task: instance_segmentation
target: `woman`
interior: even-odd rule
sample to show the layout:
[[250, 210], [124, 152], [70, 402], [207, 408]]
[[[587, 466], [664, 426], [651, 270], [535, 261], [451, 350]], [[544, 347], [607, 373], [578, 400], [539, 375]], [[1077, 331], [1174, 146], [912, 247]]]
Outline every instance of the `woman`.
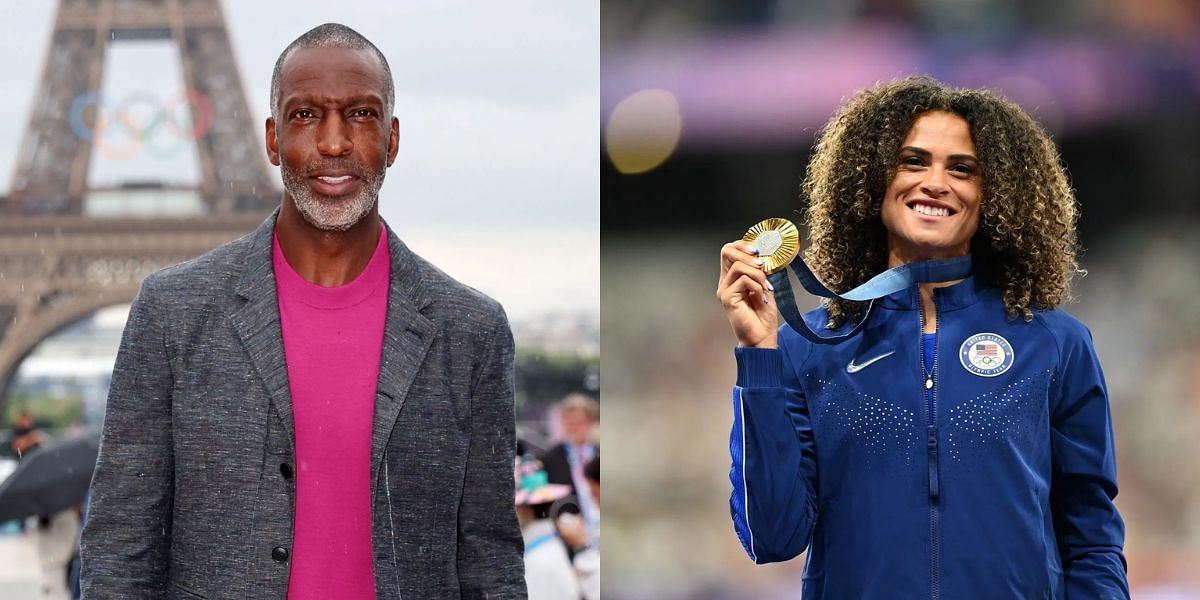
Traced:
[[832, 290], [847, 291], [883, 270], [912, 262], [972, 255], [974, 273], [964, 280], [915, 286], [880, 299], [868, 314], [865, 304], [835, 299], [804, 316], [809, 325], [845, 333], [867, 312], [863, 333], [837, 344], [812, 344], [787, 326], [780, 328], [769, 284], [751, 245], [739, 241], [722, 247], [718, 295], [739, 341], [731, 448], [732, 513], [736, 531], [750, 557], [759, 563], [787, 560], [808, 549], [803, 598], [1128, 598], [1122, 521], [1112, 502], [1117, 490], [1109, 407], [1103, 377], [1086, 327], [1056, 306], [1068, 297], [1068, 280], [1076, 271], [1075, 201], [1054, 145], [1045, 132], [1015, 105], [987, 91], [949, 89], [928, 78], [911, 78], [878, 85], [851, 99], [829, 123], [817, 143], [802, 190], [809, 200], [806, 261]]

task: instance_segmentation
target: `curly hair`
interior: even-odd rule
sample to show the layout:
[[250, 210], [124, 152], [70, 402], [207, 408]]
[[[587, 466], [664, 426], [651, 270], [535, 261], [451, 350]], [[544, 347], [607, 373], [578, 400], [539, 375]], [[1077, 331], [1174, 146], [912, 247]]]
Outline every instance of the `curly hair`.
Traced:
[[[1055, 145], [1046, 132], [1014, 103], [990, 91], [947, 87], [924, 75], [877, 84], [848, 100], [823, 129], [816, 144], [801, 190], [809, 205], [804, 218], [812, 242], [804, 254], [807, 263], [829, 288], [844, 293], [887, 268], [887, 233], [881, 218], [881, 202], [898, 166], [902, 142], [917, 117], [934, 110], [957, 114], [968, 123], [982, 169], [982, 195], [979, 226], [970, 244], [976, 272], [990, 278], [999, 286], [1008, 318], [1033, 319], [1032, 309], [1052, 309], [1069, 298], [1069, 280], [1079, 269], [1076, 260], [1077, 204]], [[862, 316], [867, 304], [834, 299], [827, 303], [830, 329]]]

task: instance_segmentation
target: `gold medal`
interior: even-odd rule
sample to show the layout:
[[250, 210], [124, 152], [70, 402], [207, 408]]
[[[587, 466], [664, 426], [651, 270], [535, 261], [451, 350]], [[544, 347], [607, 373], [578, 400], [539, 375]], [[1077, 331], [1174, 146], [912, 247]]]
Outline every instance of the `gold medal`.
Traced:
[[800, 247], [800, 237], [797, 227], [787, 219], [779, 218], [769, 218], [751, 227], [743, 237], [743, 241], [747, 242], [758, 250], [758, 256], [764, 263], [762, 268], [768, 275], [784, 268], [798, 255]]

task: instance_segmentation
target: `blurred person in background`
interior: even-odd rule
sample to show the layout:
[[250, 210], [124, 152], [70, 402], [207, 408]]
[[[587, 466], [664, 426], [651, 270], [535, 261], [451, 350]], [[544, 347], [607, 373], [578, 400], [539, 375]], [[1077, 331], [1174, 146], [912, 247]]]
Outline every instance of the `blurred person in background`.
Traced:
[[544, 465], [551, 483], [568, 485], [577, 499], [593, 545], [598, 543], [600, 515], [598, 505], [587, 492], [588, 488], [584, 467], [599, 451], [594, 435], [599, 419], [599, 407], [596, 399], [581, 393], [574, 393], [565, 397], [558, 405], [558, 418], [563, 441], [547, 450], [538, 457]]
[[[581, 596], [580, 584], [573, 567], [566, 543], [559, 535], [555, 517], [556, 507], [572, 494], [568, 485], [551, 483], [541, 462], [532, 456], [527, 455], [516, 459], [514, 466], [514, 479], [516, 483], [514, 502], [525, 545], [525, 577], [529, 600], [578, 600]], [[575, 515], [563, 515], [559, 518], [574, 517], [577, 525], [581, 525]]]
[[[18, 461], [28, 453], [39, 447], [45, 440], [44, 435], [36, 429], [35, 423], [32, 415], [28, 410], [22, 409], [14, 421], [12, 437], [10, 441], [10, 448]], [[33, 530], [25, 521], [19, 521], [19, 528], [23, 531]], [[38, 524], [44, 526], [44, 521]]]
[[[587, 600], [600, 600], [600, 556], [599, 547], [590, 545], [586, 528], [577, 516], [567, 513], [557, 518], [556, 523], [559, 535], [571, 551], [572, 563], [579, 581], [583, 596]], [[600, 499], [599, 455], [597, 455], [584, 466], [584, 473], [588, 486], [587, 491], [595, 505], [599, 507]]]
[[281, 206], [254, 232], [191, 261], [148, 275], [131, 307], [114, 369], [81, 549], [83, 595], [90, 598], [198, 597], [381, 598], [525, 598], [520, 531], [511, 505], [515, 436], [513, 382], [514, 342], [501, 304], [447, 275], [408, 249], [378, 214], [378, 191], [398, 152], [399, 130], [392, 73], [382, 52], [364, 36], [343, 25], [328, 22], [301, 35], [278, 56], [271, 83], [271, 116], [265, 122], [265, 147], [271, 163], [280, 167], [285, 190]]
[[19, 458], [30, 451], [36, 448], [45, 440], [41, 432], [36, 430], [33, 418], [29, 410], [21, 410], [14, 422], [13, 436], [11, 440], [11, 448], [14, 454]]
[[[20, 521], [20, 528], [28, 534], [41, 567], [42, 597], [48, 599], [69, 598], [74, 596], [74, 581], [69, 566], [76, 557], [80, 530], [80, 514], [82, 507], [73, 507], [48, 515], [35, 516]], [[18, 414], [14, 422], [14, 430], [10, 448], [19, 459], [39, 448], [47, 439], [37, 428], [31, 413], [23, 409]]]
[[738, 537], [755, 563], [783, 562], [807, 550], [803, 598], [1128, 598], [1123, 522], [1113, 504], [1117, 488], [1112, 426], [1105, 383], [1087, 327], [1060, 309], [1076, 264], [1076, 202], [1054, 144], [1040, 126], [1014, 104], [988, 91], [949, 88], [920, 76], [879, 84], [850, 99], [829, 122], [818, 141], [802, 188], [809, 204], [806, 223], [812, 239], [805, 260], [828, 287], [845, 292], [884, 270], [910, 263], [972, 255], [974, 272], [964, 280], [916, 285], [880, 299], [874, 309], [838, 298], [805, 315], [808, 325], [841, 334], [868, 318], [863, 333], [838, 344], [814, 344], [779, 322], [770, 285], [752, 246], [738, 241], [723, 246], [717, 294], [739, 342], [731, 442], [731, 512]]

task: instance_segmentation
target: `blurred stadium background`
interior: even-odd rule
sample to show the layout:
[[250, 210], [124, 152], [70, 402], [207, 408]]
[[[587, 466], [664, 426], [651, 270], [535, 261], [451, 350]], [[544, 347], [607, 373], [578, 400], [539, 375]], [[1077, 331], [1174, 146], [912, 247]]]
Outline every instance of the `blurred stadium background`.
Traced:
[[1064, 307], [1091, 327], [1107, 376], [1116, 429], [1120, 491], [1117, 503], [1126, 520], [1129, 575], [1136, 599], [1200, 599], [1200, 468], [1194, 466], [1200, 447], [1200, 227], [1200, 4], [1187, 0], [1041, 2], [993, 0], [822, 1], [604, 0], [601, 5], [602, 259], [601, 305], [609, 450], [604, 532], [610, 549], [604, 567], [606, 595], [618, 598], [794, 598], [799, 596], [803, 560], [757, 567], [744, 555], [729, 521], [727, 472], [734, 340], [714, 295], [719, 247], [764, 217], [794, 215], [811, 142], [841, 100], [879, 80], [925, 73], [953, 86], [991, 87], [1014, 99], [1051, 131], [1060, 149], [1081, 205], [1082, 266], [1090, 272], [1072, 287], [1079, 300]]

